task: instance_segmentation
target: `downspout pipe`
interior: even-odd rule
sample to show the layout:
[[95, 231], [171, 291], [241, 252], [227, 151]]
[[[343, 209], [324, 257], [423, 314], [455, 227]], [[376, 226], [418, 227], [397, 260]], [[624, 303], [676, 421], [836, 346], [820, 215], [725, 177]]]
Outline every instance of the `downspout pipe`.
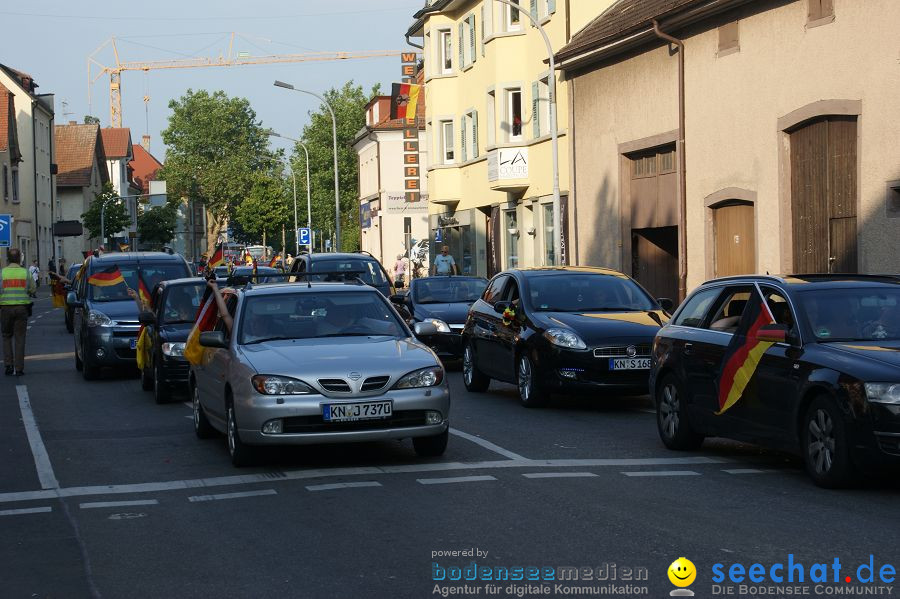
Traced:
[[653, 32], [657, 37], [678, 47], [678, 108], [679, 118], [677, 147], [679, 175], [679, 208], [678, 245], [679, 249], [678, 262], [678, 284], [679, 302], [685, 300], [687, 289], [687, 243], [686, 230], [687, 226], [686, 209], [687, 205], [686, 196], [686, 168], [685, 145], [685, 70], [684, 47], [683, 41], [661, 31], [658, 21], [652, 19]]
[[424, 44], [420, 45], [415, 43], [411, 41], [409, 32], [405, 36], [405, 37], [407, 44], [413, 47], [417, 48], [421, 50], [424, 50]]

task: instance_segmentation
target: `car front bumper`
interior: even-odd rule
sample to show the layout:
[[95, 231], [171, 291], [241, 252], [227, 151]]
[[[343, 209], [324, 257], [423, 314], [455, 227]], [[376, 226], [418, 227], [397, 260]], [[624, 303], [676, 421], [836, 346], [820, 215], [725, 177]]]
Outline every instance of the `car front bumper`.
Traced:
[[[446, 382], [438, 387], [389, 391], [381, 395], [346, 398], [327, 397], [320, 395], [298, 396], [269, 396], [253, 393], [243, 397], [235, 397], [235, 413], [242, 442], [253, 445], [295, 445], [360, 442], [440, 435], [449, 428], [449, 410], [450, 406], [449, 387]], [[323, 407], [328, 404], [354, 403], [392, 400], [392, 417], [388, 419], [364, 420], [334, 423], [323, 420]], [[262, 433], [265, 423], [276, 419], [282, 420], [283, 433]], [[425, 419], [427, 410], [440, 413], [440, 422], [428, 424]]]
[[175, 357], [163, 356], [159, 364], [159, 382], [173, 389], [182, 389], [187, 393], [187, 385], [190, 373], [190, 364], [184, 357]]
[[433, 350], [441, 359], [461, 359], [463, 351], [463, 346], [461, 330], [454, 330], [449, 333], [438, 333], [434, 335], [425, 335], [417, 338], [423, 343]]
[[89, 366], [102, 367], [131, 366], [136, 365], [136, 350], [132, 345], [136, 343], [139, 327], [89, 327], [84, 342], [84, 354], [82, 358]]
[[[619, 371], [609, 369], [610, 357], [595, 357], [592, 350], [573, 350], [553, 347], [548, 350], [533, 353], [539, 383], [549, 390], [563, 390], [578, 393], [587, 393], [599, 391], [609, 391], [626, 395], [643, 395], [647, 394], [650, 369], [625, 370]], [[650, 356], [638, 356], [637, 359], [648, 359]]]

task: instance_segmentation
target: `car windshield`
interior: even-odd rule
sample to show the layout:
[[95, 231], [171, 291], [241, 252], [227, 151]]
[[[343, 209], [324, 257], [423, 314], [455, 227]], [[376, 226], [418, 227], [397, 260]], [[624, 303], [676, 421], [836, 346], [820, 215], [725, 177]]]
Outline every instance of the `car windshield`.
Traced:
[[626, 311], [643, 311], [656, 309], [654, 303], [642, 289], [632, 280], [623, 276], [584, 273], [568, 274], [533, 275], [527, 281], [531, 306], [537, 311], [573, 312]]
[[348, 272], [348, 277], [332, 274], [325, 275], [318, 277], [312, 277], [313, 280], [326, 281], [342, 281], [349, 277], [358, 277], [366, 283], [375, 286], [382, 286], [388, 284], [379, 263], [373, 259], [357, 258], [335, 259], [328, 259], [316, 258], [311, 261], [310, 272], [315, 273], [320, 272], [337, 273]]
[[364, 291], [319, 293], [313, 292], [252, 296], [246, 298], [241, 318], [239, 342], [244, 345], [282, 339], [304, 339], [351, 336], [385, 336], [397, 338], [406, 337], [406, 332], [393, 310], [377, 291]]
[[165, 298], [162, 313], [162, 324], [174, 324], [194, 322], [206, 285], [204, 281], [199, 281], [195, 284], [179, 285], [169, 288]]
[[[89, 299], [96, 302], [122, 301], [131, 299], [128, 294], [128, 289], [138, 290], [139, 286], [138, 272], [140, 271], [140, 277], [148, 291], [152, 291], [157, 284], [162, 281], [192, 276], [186, 265], [176, 262], [155, 264], [151, 263], [138, 265], [134, 263], [117, 265], [125, 281], [125, 285], [99, 286], [88, 284]], [[96, 274], [114, 266], [108, 263], [94, 266], [92, 274]]]
[[846, 288], [813, 290], [800, 292], [798, 295], [805, 310], [809, 325], [818, 341], [829, 341], [900, 340], [900, 287], [869, 288]]
[[446, 303], [470, 303], [475, 301], [480, 297], [487, 285], [487, 281], [482, 279], [473, 279], [453, 277], [445, 278], [432, 278], [416, 280], [414, 284], [414, 299], [416, 303], [423, 304]]

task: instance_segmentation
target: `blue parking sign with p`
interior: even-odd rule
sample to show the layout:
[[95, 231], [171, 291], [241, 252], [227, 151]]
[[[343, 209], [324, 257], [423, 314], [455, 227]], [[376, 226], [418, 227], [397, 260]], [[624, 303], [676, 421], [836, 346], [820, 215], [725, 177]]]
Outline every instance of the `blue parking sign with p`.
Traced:
[[11, 247], [12, 219], [11, 215], [7, 214], [2, 214], [0, 217], [0, 247]]
[[311, 232], [310, 228], [302, 227], [304, 228], [298, 228], [298, 243], [301, 245], [310, 245], [311, 241]]

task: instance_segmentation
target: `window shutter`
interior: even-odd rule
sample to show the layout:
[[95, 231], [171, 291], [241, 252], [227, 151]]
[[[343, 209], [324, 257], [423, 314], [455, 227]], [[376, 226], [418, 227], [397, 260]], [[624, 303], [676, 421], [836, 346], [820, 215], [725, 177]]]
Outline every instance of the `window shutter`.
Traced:
[[479, 147], [478, 124], [478, 115], [477, 111], [474, 111], [471, 116], [472, 121], [473, 139], [473, 143], [472, 152], [473, 158], [479, 158]]
[[[530, 13], [532, 17], [536, 20], [538, 19], [538, 0], [530, 0]], [[532, 21], [532, 26], [534, 26], [534, 21]]]
[[475, 20], [475, 16], [473, 13], [469, 18], [470, 48], [471, 62], [475, 62], [477, 59], [476, 47], [475, 34], [476, 25]]
[[460, 129], [461, 133], [461, 162], [467, 162], [467, 146], [466, 139], [467, 135], [466, 118], [464, 115], [461, 119], [461, 125]]
[[484, 45], [485, 37], [485, 20], [486, 4], [481, 5], [481, 23], [480, 32], [481, 54], [483, 56], [485, 56], [485, 49]]
[[458, 40], [459, 52], [458, 50], [459, 58], [459, 71], [465, 66], [465, 56], [464, 51], [465, 45], [464, 24], [460, 22], [458, 26], [459, 32]]
[[539, 111], [539, 82], [532, 82], [532, 111], [533, 133], [535, 139], [539, 138], [541, 134]]
[[548, 4], [548, 14], [554, 14], [556, 10], [556, 0], [547, 0]]
[[485, 7], [485, 16], [483, 23], [485, 30], [486, 37], [490, 37], [493, 33], [493, 21], [495, 12], [494, 11], [494, 4], [493, 0], [485, 0], [484, 9]]

